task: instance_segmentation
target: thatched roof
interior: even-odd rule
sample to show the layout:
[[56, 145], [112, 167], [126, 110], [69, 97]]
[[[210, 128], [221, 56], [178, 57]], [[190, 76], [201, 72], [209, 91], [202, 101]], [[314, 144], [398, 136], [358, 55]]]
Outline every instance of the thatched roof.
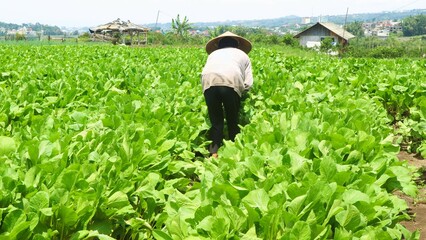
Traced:
[[128, 20], [127, 22], [123, 21], [118, 18], [118, 19], [108, 23], [100, 25], [96, 27], [91, 28], [88, 30], [92, 33], [97, 33], [109, 31], [124, 32], [133, 32], [131, 31], [138, 32], [147, 32], [151, 29], [144, 27], [140, 26], [131, 22]]

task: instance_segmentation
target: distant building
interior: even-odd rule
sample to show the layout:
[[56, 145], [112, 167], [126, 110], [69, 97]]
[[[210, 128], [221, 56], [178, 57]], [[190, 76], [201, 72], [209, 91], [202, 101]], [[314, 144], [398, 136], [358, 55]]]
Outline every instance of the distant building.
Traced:
[[27, 28], [25, 27], [21, 27], [23, 28], [20, 28], [17, 30], [14, 29], [10, 30], [7, 31], [7, 35], [16, 35], [14, 34], [26, 35], [27, 33]]
[[341, 27], [333, 23], [329, 23], [317, 22], [317, 23], [303, 31], [295, 35], [294, 37], [299, 39], [300, 45], [307, 47], [313, 47], [321, 45], [321, 41], [328, 37], [332, 38], [333, 42], [338, 43], [342, 45], [347, 45], [350, 39], [354, 38], [355, 36], [345, 30]]
[[373, 35], [378, 37], [381, 38], [386, 38], [388, 37], [390, 32], [388, 31], [390, 30], [384, 29], [380, 29], [382, 30], [374, 31], [373, 30]]
[[396, 22], [392, 21], [391, 24], [390, 29], [389, 27], [390, 32], [395, 33], [402, 32], [402, 26], [400, 22]]
[[381, 38], [387, 38], [390, 34], [394, 34], [401, 33], [402, 31], [402, 27], [400, 22], [397, 22], [389, 20], [383, 20], [385, 21], [380, 21], [372, 23], [363, 23], [362, 27], [363, 27], [365, 36], [375, 36]]
[[328, 17], [329, 16], [323, 16], [321, 15], [317, 17], [317, 22], [322, 22], [326, 23], [329, 22]]
[[309, 17], [303, 17], [301, 23], [302, 24], [310, 24], [311, 22], [311, 18]]

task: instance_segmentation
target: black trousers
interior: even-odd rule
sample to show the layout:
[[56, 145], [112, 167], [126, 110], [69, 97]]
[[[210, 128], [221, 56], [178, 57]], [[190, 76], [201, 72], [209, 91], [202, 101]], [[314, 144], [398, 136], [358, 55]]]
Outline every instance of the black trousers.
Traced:
[[224, 137], [224, 119], [226, 119], [228, 129], [229, 139], [234, 141], [235, 137], [240, 131], [240, 129], [238, 125], [241, 100], [240, 96], [233, 90], [233, 88], [221, 86], [213, 86], [206, 90], [204, 93], [205, 100], [208, 108], [208, 113], [210, 121], [212, 126], [210, 130], [210, 136], [212, 143], [209, 148], [210, 153], [217, 153], [218, 149], [222, 144]]

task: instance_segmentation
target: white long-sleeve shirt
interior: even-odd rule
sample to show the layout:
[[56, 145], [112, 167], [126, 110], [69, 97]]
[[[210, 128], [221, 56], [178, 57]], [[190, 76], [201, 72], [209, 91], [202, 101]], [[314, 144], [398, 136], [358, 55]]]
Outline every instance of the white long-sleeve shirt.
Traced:
[[240, 97], [245, 92], [249, 91], [253, 84], [253, 79], [251, 61], [246, 53], [239, 49], [230, 47], [213, 51], [208, 57], [202, 72], [202, 76], [201, 83], [202, 81], [203, 92], [207, 89], [213, 86], [226, 86], [234, 89]]

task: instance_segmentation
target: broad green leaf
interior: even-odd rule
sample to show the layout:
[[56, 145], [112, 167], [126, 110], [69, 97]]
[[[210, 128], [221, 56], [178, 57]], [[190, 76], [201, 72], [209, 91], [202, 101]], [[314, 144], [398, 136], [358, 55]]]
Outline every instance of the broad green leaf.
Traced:
[[253, 208], [257, 208], [263, 212], [267, 212], [268, 210], [269, 197], [267, 193], [264, 189], [257, 189], [249, 192], [242, 200], [242, 202]]
[[211, 200], [212, 200], [226, 204], [236, 206], [240, 201], [240, 196], [238, 190], [237, 190], [232, 186], [228, 184], [217, 184], [213, 186], [212, 185], [211, 191], [209, 196], [211, 196]]
[[152, 232], [153, 235], [155, 239], [162, 240], [172, 240], [172, 237], [168, 235], [168, 234], [163, 231], [156, 229], [155, 228]]
[[318, 144], [318, 148], [323, 155], [323, 156], [327, 156], [330, 150], [327, 142], [323, 140]]
[[16, 150], [17, 147], [16, 144], [15, 140], [13, 138], [5, 136], [0, 136], [0, 156], [8, 154]]
[[358, 190], [353, 189], [349, 189], [343, 193], [342, 197], [345, 203], [349, 204], [351, 205], [361, 201], [363, 202], [370, 203], [370, 197], [366, 194]]
[[67, 169], [65, 169], [58, 178], [57, 181], [56, 185], [59, 186], [64, 187], [69, 191], [71, 191], [75, 184], [79, 176], [79, 172], [75, 170]]
[[88, 225], [88, 229], [89, 229], [98, 233], [103, 234], [110, 235], [113, 231], [113, 224], [108, 220], [98, 220], [93, 222]]
[[258, 237], [256, 233], [256, 229], [253, 225], [242, 237], [241, 240], [260, 240], [262, 239]]
[[128, 198], [126, 194], [120, 191], [118, 191], [114, 193], [108, 198], [107, 204], [108, 208], [118, 208], [116, 209], [122, 208], [129, 205], [129, 203]]
[[320, 167], [320, 172], [322, 177], [323, 175], [325, 179], [329, 181], [331, 181], [334, 177], [336, 175], [337, 171], [336, 163], [330, 158], [332, 157], [325, 157], [321, 160]]
[[206, 217], [200, 221], [200, 222], [197, 226], [197, 228], [201, 229], [208, 232], [211, 232], [214, 224], [215, 219], [216, 218], [212, 216], [208, 216]]
[[340, 200], [334, 200], [330, 208], [329, 209], [328, 213], [326, 218], [322, 224], [322, 226], [326, 226], [329, 222], [331, 218], [335, 216], [339, 213], [343, 211], [344, 211], [344, 209]]
[[98, 231], [86, 230], [81, 230], [76, 233], [72, 235], [71, 240], [83, 240], [90, 239], [109, 240], [113, 240], [116, 238], [113, 238], [107, 235], [99, 233]]
[[282, 114], [281, 112], [280, 119], [280, 130], [283, 132], [287, 131], [289, 128], [290, 127], [288, 123], [289, 123], [287, 117], [287, 115], [284, 111]]
[[351, 231], [344, 229], [346, 228], [341, 227], [337, 227], [335, 230], [335, 234], [334, 239], [339, 240], [353, 239], [353, 233]]
[[183, 159], [190, 160], [191, 160], [195, 158], [195, 153], [192, 152], [187, 150], [184, 150], [183, 152], [178, 155]]
[[35, 187], [38, 185], [41, 178], [41, 173], [39, 168], [37, 167], [32, 167], [26, 172], [25, 176], [24, 183], [27, 188], [34, 187]]
[[23, 231], [30, 227], [31, 223], [32, 222], [25, 221], [27, 222], [20, 222], [19, 224], [15, 225], [13, 229], [11, 231], [8, 237], [11, 239], [16, 239], [18, 235], [19, 234]]
[[39, 192], [38, 192], [33, 196], [30, 198], [29, 205], [32, 210], [36, 212], [41, 211], [41, 210], [49, 207], [49, 195], [47, 192], [41, 191]]
[[77, 222], [79, 218], [78, 219], [78, 215], [72, 208], [64, 206], [60, 206], [58, 210], [58, 221], [62, 222], [66, 227], [70, 227], [74, 226]]
[[402, 185], [402, 190], [407, 194], [413, 197], [417, 195], [417, 188], [414, 183], [413, 185], [412, 177], [412, 173], [410, 169], [405, 167], [399, 166], [389, 166], [388, 171], [392, 173], [396, 178], [398, 181], [397, 185], [398, 183], [401, 187]]
[[301, 91], [305, 90], [304, 89], [304, 87], [302, 83], [298, 81], [297, 80], [294, 84], [294, 87], [300, 90]]
[[133, 100], [132, 103], [133, 109], [134, 107], [134, 112], [137, 112], [142, 106], [142, 102], [139, 100]]
[[43, 208], [41, 209], [40, 210], [40, 211], [43, 215], [48, 216], [53, 216], [54, 213], [53, 212], [52, 208]]
[[293, 199], [290, 203], [288, 207], [289, 208], [289, 212], [295, 215], [299, 215], [300, 211], [301, 211], [305, 201], [306, 197], [306, 195], [302, 195]]
[[265, 166], [264, 158], [258, 155], [253, 155], [255, 156], [247, 157], [245, 160], [245, 164], [252, 174], [253, 174], [260, 179], [263, 180], [266, 178], [264, 171], [264, 164]]
[[308, 169], [307, 164], [309, 160], [305, 158], [299, 154], [294, 152], [288, 152], [288, 154], [290, 158], [291, 166], [290, 170], [292, 174], [296, 176], [303, 175]]
[[396, 91], [401, 92], [406, 92], [404, 91], [408, 90], [408, 88], [404, 86], [398, 85], [394, 85], [392, 88]]
[[[27, 214], [27, 221], [28, 221], [30, 225], [29, 226], [29, 230], [32, 231], [38, 226], [41, 221], [42, 217], [39, 213], [31, 212]], [[52, 214], [53, 216], [53, 213]]]
[[291, 238], [289, 239], [302, 240], [308, 240], [312, 239], [311, 236], [311, 231], [310, 227], [308, 223], [301, 221], [299, 221], [295, 223], [295, 224], [291, 229]]
[[26, 217], [24, 211], [23, 211], [19, 209], [16, 209], [11, 211], [4, 217], [0, 230], [2, 230], [2, 232], [7, 232], [11, 233], [15, 227], [17, 227], [21, 224], [26, 222]]
[[227, 222], [224, 218], [218, 217], [216, 217], [213, 222], [211, 232], [213, 238], [223, 238], [229, 231], [229, 226]]
[[344, 227], [353, 231], [354, 230], [365, 225], [364, 219], [359, 211], [355, 206], [349, 205], [348, 205], [346, 209], [343, 210], [336, 214], [336, 220], [340, 225], [340, 226]]
[[76, 111], [72, 113], [71, 112], [70, 116], [72, 119], [78, 123], [82, 124], [86, 123], [86, 122], [88, 118], [87, 114], [83, 112], [80, 112]]
[[175, 144], [176, 142], [176, 140], [174, 140], [168, 139], [167, 141], [166, 139], [158, 149], [157, 151], [160, 153], [170, 150]]
[[143, 228], [147, 229], [152, 230], [152, 227], [147, 220], [141, 218], [135, 217], [137, 218], [132, 218], [126, 221], [126, 224], [131, 225], [129, 226], [133, 229], [139, 229]]
[[356, 164], [362, 160], [363, 158], [363, 157], [362, 153], [357, 150], [354, 150], [350, 152], [347, 158], [346, 162], [351, 164]]
[[299, 151], [304, 151], [302, 150], [306, 149], [308, 142], [309, 133], [305, 132], [298, 132], [296, 136], [295, 137], [295, 149], [297, 149]]

